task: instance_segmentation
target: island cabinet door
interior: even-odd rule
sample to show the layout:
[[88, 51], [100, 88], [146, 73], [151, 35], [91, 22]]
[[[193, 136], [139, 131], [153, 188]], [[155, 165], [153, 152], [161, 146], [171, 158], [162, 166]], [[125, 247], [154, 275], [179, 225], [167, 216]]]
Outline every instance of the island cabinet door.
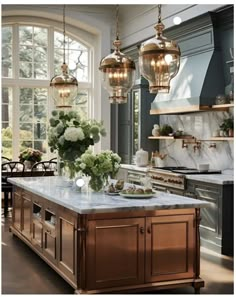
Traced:
[[87, 267], [87, 288], [92, 290], [93, 289], [116, 287], [127, 285], [132, 285], [144, 283], [144, 252], [145, 220], [142, 218], [133, 218], [131, 219], [119, 219], [99, 220], [89, 221], [88, 225], [87, 244], [87, 253], [86, 257]]
[[29, 240], [31, 240], [31, 207], [32, 209], [31, 201], [31, 197], [29, 193], [23, 193], [22, 196], [22, 234]]
[[14, 192], [13, 201], [13, 224], [14, 228], [19, 229], [17, 230], [21, 231], [21, 217], [22, 203], [21, 190], [17, 190]]
[[58, 239], [57, 243], [58, 257], [58, 265], [63, 274], [68, 278], [74, 283], [76, 282], [77, 268], [77, 214], [68, 210], [68, 209], [63, 208], [58, 211], [57, 237]]
[[41, 252], [42, 252], [43, 246], [43, 204], [40, 198], [36, 196], [33, 196], [32, 199], [32, 243], [35, 248]]
[[194, 214], [173, 215], [153, 217], [147, 218], [146, 256], [146, 282], [151, 282], [182, 279], [194, 277], [194, 266], [195, 244]]

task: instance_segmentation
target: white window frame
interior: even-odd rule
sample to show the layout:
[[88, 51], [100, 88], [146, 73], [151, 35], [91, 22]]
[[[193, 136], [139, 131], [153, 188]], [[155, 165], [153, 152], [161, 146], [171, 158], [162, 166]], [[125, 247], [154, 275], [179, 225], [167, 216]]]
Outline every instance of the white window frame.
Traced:
[[[53, 52], [54, 54], [54, 31], [62, 33], [61, 23], [38, 18], [35, 22], [29, 18], [28, 22], [26, 18], [18, 17], [15, 18], [13, 23], [11, 16], [2, 22], [2, 26], [13, 26], [12, 60], [12, 78], [2, 78], [2, 87], [11, 87], [14, 103], [12, 109], [12, 117], [15, 120], [12, 122], [13, 142], [13, 160], [17, 160], [19, 155], [20, 142], [19, 137], [19, 96], [20, 88], [48, 88], [48, 96], [47, 117], [50, 118], [51, 112], [54, 108], [54, 105], [51, 94], [50, 86], [50, 80], [54, 75]], [[36, 79], [19, 78], [19, 59], [17, 58], [19, 51], [19, 44], [18, 27], [24, 25], [48, 28], [48, 78], [44, 80]], [[88, 118], [94, 118], [94, 100], [92, 100], [94, 92], [94, 73], [93, 69], [94, 65], [94, 46], [87, 42], [92, 40], [88, 33], [88, 41], [85, 40], [80, 39], [66, 29], [66, 35], [84, 45], [88, 50], [88, 82], [79, 82], [79, 88], [88, 90]], [[48, 159], [52, 157], [49, 148], [48, 150], [47, 157]], [[72, 28], [71, 32], [77, 32], [76, 28], [68, 26]], [[86, 35], [82, 36], [86, 38]]]

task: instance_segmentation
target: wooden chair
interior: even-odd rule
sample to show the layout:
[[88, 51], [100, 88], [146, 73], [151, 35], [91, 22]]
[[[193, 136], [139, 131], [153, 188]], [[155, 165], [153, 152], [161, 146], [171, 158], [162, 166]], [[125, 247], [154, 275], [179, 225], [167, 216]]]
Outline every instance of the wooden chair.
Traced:
[[25, 167], [23, 163], [16, 161], [12, 161], [8, 162], [2, 163], [1, 168], [2, 172], [7, 172], [7, 175], [9, 176], [2, 176], [2, 191], [4, 194], [4, 216], [7, 217], [8, 211], [9, 197], [9, 193], [12, 201], [12, 184], [7, 181], [8, 178], [13, 176], [15, 171], [16, 173], [17, 171], [18, 176], [23, 176]]
[[42, 161], [34, 164], [31, 169], [31, 175], [34, 176], [36, 175], [34, 173], [38, 171], [39, 172], [38, 176], [42, 175], [40, 176], [50, 175], [46, 173], [57, 171], [57, 162], [51, 161], [51, 160], [49, 161]]

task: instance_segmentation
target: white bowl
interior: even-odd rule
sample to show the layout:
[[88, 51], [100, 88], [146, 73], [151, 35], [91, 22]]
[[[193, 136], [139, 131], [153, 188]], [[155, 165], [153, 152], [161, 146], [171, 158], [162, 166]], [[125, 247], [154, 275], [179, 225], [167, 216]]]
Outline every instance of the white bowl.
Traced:
[[207, 164], [198, 164], [198, 170], [201, 172], [205, 172], [209, 170], [209, 164], [205, 163]]

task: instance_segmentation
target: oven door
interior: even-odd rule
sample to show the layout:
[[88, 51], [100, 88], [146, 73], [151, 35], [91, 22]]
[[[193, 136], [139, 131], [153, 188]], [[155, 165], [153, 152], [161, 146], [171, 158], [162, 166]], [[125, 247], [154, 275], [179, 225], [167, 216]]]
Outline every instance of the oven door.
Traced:
[[160, 185], [155, 183], [152, 183], [152, 187], [153, 191], [157, 193], [160, 192], [164, 192], [168, 193], [173, 194], [184, 196], [184, 190], [182, 189], [177, 189]]

